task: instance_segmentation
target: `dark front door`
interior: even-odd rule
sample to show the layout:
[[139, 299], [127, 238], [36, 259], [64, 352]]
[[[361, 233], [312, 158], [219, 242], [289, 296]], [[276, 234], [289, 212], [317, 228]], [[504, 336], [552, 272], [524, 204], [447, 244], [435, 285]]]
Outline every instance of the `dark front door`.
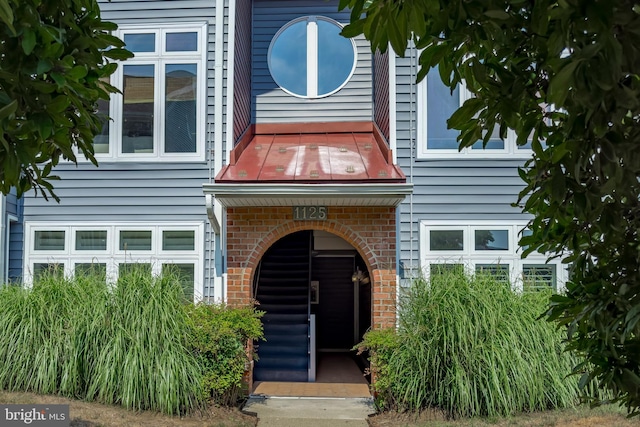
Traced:
[[318, 303], [312, 305], [312, 311], [316, 313], [317, 344], [318, 350], [350, 350], [354, 344], [354, 286], [352, 280], [354, 269], [354, 257], [330, 257], [320, 256], [312, 259], [312, 281], [318, 281]]

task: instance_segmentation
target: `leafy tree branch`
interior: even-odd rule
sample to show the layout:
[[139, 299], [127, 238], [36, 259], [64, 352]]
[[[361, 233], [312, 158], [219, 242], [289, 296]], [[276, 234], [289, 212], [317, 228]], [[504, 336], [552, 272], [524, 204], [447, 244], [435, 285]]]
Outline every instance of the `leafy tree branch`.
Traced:
[[521, 238], [528, 252], [537, 251], [563, 257], [572, 270], [566, 293], [552, 297], [547, 316], [566, 328], [568, 348], [587, 358], [585, 363], [574, 368], [584, 385], [595, 379], [601, 388], [613, 392], [616, 399], [637, 415], [640, 405], [640, 147], [640, 2], [627, 0], [342, 0], [339, 7], [352, 9], [351, 22], [342, 32], [348, 37], [364, 34], [374, 49], [385, 51], [389, 45], [400, 55], [404, 55], [410, 42], [420, 50], [418, 80], [436, 66], [443, 82], [452, 88], [463, 81], [474, 95], [447, 121], [450, 128], [458, 129], [461, 149], [481, 140], [487, 142], [496, 126], [504, 139], [509, 128], [517, 132], [517, 144], [532, 143], [533, 155], [519, 171], [525, 185], [516, 204], [535, 218], [529, 223], [534, 234]]
[[101, 20], [97, 0], [0, 0], [0, 191], [5, 195], [15, 186], [19, 195], [32, 189], [46, 197], [51, 196], [58, 201], [51, 182], [60, 178], [51, 172], [61, 159], [77, 162], [77, 152], [96, 164], [92, 142], [102, 126], [97, 113], [97, 102], [101, 99], [106, 100], [117, 90], [106, 82], [117, 66], [112, 60], [127, 59], [133, 55], [123, 48], [123, 42], [110, 33], [117, 28], [115, 24]]

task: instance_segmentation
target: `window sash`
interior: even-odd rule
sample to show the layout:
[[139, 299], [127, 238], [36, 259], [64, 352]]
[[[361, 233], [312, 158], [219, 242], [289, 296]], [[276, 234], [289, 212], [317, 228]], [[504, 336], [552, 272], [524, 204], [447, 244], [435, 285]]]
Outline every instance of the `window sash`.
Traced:
[[436, 67], [427, 74], [424, 80], [419, 83], [417, 92], [418, 104], [417, 114], [418, 150], [418, 159], [442, 158], [447, 159], [478, 158], [515, 158], [522, 159], [529, 158], [532, 154], [530, 147], [518, 147], [516, 143], [516, 133], [508, 129], [506, 138], [502, 140], [499, 136], [499, 128], [494, 128], [492, 136], [485, 149], [481, 139], [470, 147], [459, 150], [457, 139], [460, 131], [448, 129], [446, 122], [454, 111], [472, 96], [463, 83], [454, 89], [453, 93], [441, 80]]
[[34, 251], [64, 251], [66, 247], [66, 234], [64, 230], [36, 230], [34, 233]]
[[[183, 23], [179, 25], [167, 25], [160, 29], [142, 26], [133, 28], [121, 27], [117, 34], [121, 37], [141, 37], [151, 34], [155, 37], [154, 51], [135, 52], [135, 57], [124, 62], [112, 77], [111, 84], [121, 89], [123, 93], [111, 95], [111, 102], [104, 102], [99, 105], [99, 111], [117, 119], [106, 125], [94, 144], [97, 158], [109, 158], [121, 161], [135, 161], [143, 159], [175, 162], [177, 158], [186, 161], [202, 160], [204, 156], [205, 132], [204, 128], [206, 116], [203, 112], [206, 95], [206, 23]], [[166, 73], [173, 68], [189, 69], [192, 75], [188, 79], [191, 87], [181, 89], [187, 93], [167, 92], [167, 87], [173, 86], [177, 80]], [[137, 79], [138, 83], [134, 83], [132, 73], [138, 67], [153, 67], [153, 77], [148, 71], [145, 82], [140, 83], [141, 75]], [[177, 51], [180, 45], [184, 46], [189, 50]], [[173, 108], [174, 113], [166, 111]]]

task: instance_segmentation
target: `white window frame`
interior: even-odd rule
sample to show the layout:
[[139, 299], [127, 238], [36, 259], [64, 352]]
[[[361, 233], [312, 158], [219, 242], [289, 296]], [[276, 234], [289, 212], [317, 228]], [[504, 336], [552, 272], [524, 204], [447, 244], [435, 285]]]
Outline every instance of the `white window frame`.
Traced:
[[[123, 40], [126, 34], [155, 34], [155, 52], [137, 52], [133, 58], [119, 64], [117, 71], [111, 77], [111, 84], [122, 90], [124, 82], [123, 67], [130, 65], [154, 65], [154, 99], [153, 150], [149, 153], [123, 153], [122, 125], [123, 97], [121, 93], [112, 94], [109, 104], [109, 136], [109, 153], [94, 153], [97, 161], [151, 161], [158, 162], [193, 161], [205, 161], [207, 87], [207, 22], [194, 22], [192, 23], [141, 25], [121, 25], [114, 34]], [[195, 64], [197, 70], [196, 111], [196, 151], [192, 153], [165, 153], [165, 115], [165, 78], [164, 67], [168, 64]], [[166, 33], [197, 32], [197, 51], [166, 51]]]
[[[309, 15], [297, 18], [288, 22], [279, 29], [273, 37], [268, 49], [267, 56], [267, 64], [269, 71], [271, 77], [281, 90], [290, 95], [298, 98], [307, 99], [316, 99], [329, 97], [339, 91], [351, 81], [356, 69], [358, 58], [358, 52], [357, 47], [353, 39], [348, 39], [352, 46], [354, 56], [352, 67], [345, 81], [335, 89], [325, 94], [317, 94], [318, 80], [318, 27], [317, 22], [320, 20], [331, 23], [339, 28], [344, 28], [343, 24], [325, 16], [317, 15]], [[271, 69], [271, 57], [272, 47], [274, 43], [287, 28], [300, 22], [306, 22], [307, 46], [306, 64], [307, 66], [307, 95], [303, 95], [297, 94], [279, 85], [275, 78]]]
[[[427, 87], [427, 76], [417, 85], [417, 159], [459, 159], [529, 159], [532, 155], [532, 149], [521, 148], [516, 144], [517, 136], [512, 129], [507, 130], [507, 136], [504, 141], [504, 148], [500, 149], [474, 149], [467, 147], [460, 150], [456, 149], [428, 149], [428, 137], [427, 102], [428, 98]], [[472, 98], [473, 94], [467, 89], [463, 81], [459, 88], [459, 107], [468, 99]], [[434, 68], [430, 73], [435, 73], [437, 72]]]
[[[547, 262], [547, 256], [536, 252], [529, 254], [526, 258], [522, 258], [522, 248], [518, 244], [522, 232], [526, 227], [529, 221], [504, 221], [496, 220], [474, 221], [432, 221], [422, 220], [420, 224], [420, 259], [421, 269], [427, 278], [430, 274], [431, 264], [462, 264], [468, 272], [474, 273], [478, 264], [510, 264], [509, 278], [515, 290], [523, 290], [522, 278], [524, 265], [556, 265], [556, 278], [555, 291], [561, 291], [565, 286], [568, 276], [567, 266], [557, 258]], [[475, 230], [508, 230], [509, 251], [475, 250]], [[463, 250], [458, 251], [452, 250], [430, 250], [430, 230], [463, 230]]]
[[[108, 223], [82, 224], [66, 223], [26, 222], [25, 226], [25, 246], [23, 270], [23, 280], [26, 286], [31, 287], [33, 282], [33, 264], [38, 263], [55, 263], [63, 266], [65, 277], [73, 277], [76, 263], [102, 263], [106, 264], [108, 282], [112, 283], [117, 280], [120, 263], [151, 263], [153, 275], [160, 275], [162, 271], [162, 264], [194, 264], [194, 301], [202, 300], [204, 293], [204, 251], [205, 239], [203, 222], [191, 222], [178, 224], [172, 223]], [[152, 249], [148, 251], [124, 251], [119, 249], [119, 235], [121, 230], [147, 230], [152, 231]], [[107, 231], [107, 250], [97, 250], [79, 251], [75, 249], [75, 231]], [[194, 231], [194, 250], [162, 250], [162, 231]], [[35, 231], [61, 231], [65, 231], [65, 251], [35, 251]]]

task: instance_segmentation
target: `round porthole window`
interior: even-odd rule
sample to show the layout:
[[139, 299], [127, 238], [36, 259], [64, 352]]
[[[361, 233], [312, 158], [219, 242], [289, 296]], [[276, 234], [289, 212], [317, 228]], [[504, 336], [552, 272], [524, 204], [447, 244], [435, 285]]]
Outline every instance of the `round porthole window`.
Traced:
[[285, 91], [295, 96], [307, 98], [316, 98], [328, 96], [340, 90], [348, 81], [355, 70], [356, 60], [356, 50], [353, 41], [340, 35], [342, 27], [339, 23], [326, 17], [314, 16], [305, 16], [289, 22], [278, 31], [271, 42], [268, 54], [268, 64], [271, 75], [276, 83]]

